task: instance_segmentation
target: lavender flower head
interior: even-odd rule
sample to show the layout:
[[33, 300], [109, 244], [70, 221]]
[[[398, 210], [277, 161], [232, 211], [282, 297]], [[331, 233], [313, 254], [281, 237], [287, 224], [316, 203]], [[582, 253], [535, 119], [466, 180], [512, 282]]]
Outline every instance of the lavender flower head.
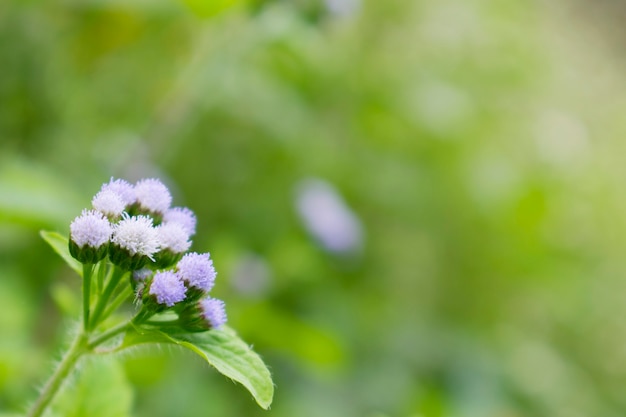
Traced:
[[94, 209], [113, 219], [119, 217], [124, 212], [126, 205], [119, 194], [110, 189], [104, 189], [97, 193], [92, 200], [92, 205]]
[[215, 279], [217, 274], [213, 266], [213, 263], [208, 253], [200, 254], [194, 252], [184, 255], [183, 257], [177, 264], [177, 269], [181, 278], [191, 286], [205, 292], [210, 291], [214, 285]]
[[122, 200], [127, 207], [133, 204], [136, 200], [134, 186], [128, 182], [122, 179], [115, 179], [111, 178], [109, 182], [105, 184], [101, 187], [101, 191], [112, 191], [118, 195]]
[[189, 236], [193, 236], [196, 230], [197, 220], [195, 215], [192, 210], [186, 207], [173, 207], [166, 211], [163, 217], [163, 223], [176, 223], [180, 225], [186, 230]]
[[88, 210], [84, 209], [81, 215], [74, 219], [70, 225], [70, 239], [79, 247], [88, 246], [94, 248], [99, 248], [103, 245], [109, 242], [112, 233], [112, 229], [110, 224], [103, 214], [94, 210]]
[[167, 187], [158, 179], [143, 179], [136, 183], [134, 189], [137, 202], [140, 207], [151, 212], [163, 214], [169, 209], [172, 201], [172, 197]]
[[191, 242], [189, 239], [189, 234], [179, 223], [165, 223], [160, 225], [157, 229], [161, 250], [168, 250], [174, 253], [181, 254], [187, 251], [191, 247]]
[[153, 226], [152, 219], [146, 216], [131, 216], [125, 215], [120, 222], [114, 226], [113, 233], [112, 242], [122, 248], [126, 250], [132, 255], [139, 254], [152, 258], [152, 255], [159, 250], [160, 243], [157, 231]]
[[155, 296], [157, 303], [166, 305], [167, 307], [171, 307], [175, 304], [185, 299], [186, 287], [178, 275], [170, 271], [160, 271], [155, 274], [150, 285], [149, 294]]
[[209, 297], [202, 299], [199, 303], [201, 314], [202, 316], [210, 326], [210, 328], [215, 329], [219, 328], [225, 324], [227, 320], [227, 316], [225, 310], [225, 303], [221, 300], [213, 298]]

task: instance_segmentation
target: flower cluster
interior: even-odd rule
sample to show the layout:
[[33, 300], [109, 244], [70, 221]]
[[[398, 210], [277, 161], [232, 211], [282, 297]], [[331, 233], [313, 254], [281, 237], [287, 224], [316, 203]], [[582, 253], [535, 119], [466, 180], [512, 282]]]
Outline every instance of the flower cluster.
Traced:
[[179, 316], [178, 325], [188, 331], [200, 331], [221, 327], [226, 321], [224, 302], [207, 296], [215, 281], [216, 273], [209, 253], [188, 252], [192, 244], [191, 238], [195, 233], [197, 220], [195, 214], [187, 207], [171, 207], [172, 197], [167, 187], [159, 179], [144, 179], [133, 184], [121, 179], [110, 179], [92, 199], [92, 209], [86, 209], [70, 224], [69, 249], [72, 256], [85, 265], [93, 265], [103, 262], [130, 276], [130, 284], [135, 292], [137, 301], [142, 302], [141, 317], [145, 318], [170, 309]]

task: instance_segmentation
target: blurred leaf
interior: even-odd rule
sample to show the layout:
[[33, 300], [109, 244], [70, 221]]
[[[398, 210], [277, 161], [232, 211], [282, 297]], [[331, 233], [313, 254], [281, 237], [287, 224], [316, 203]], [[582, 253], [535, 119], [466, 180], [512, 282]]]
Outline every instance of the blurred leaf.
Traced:
[[70, 255], [68, 245], [68, 239], [64, 236], [56, 232], [47, 231], [41, 230], [40, 234], [45, 241], [51, 246], [56, 253], [60, 255], [67, 264], [82, 277], [82, 265], [75, 259]]
[[194, 334], [169, 334], [159, 331], [129, 331], [126, 335], [120, 350], [140, 344], [153, 343], [163, 343], [179, 345], [188, 349], [199, 355], [222, 374], [244, 385], [262, 408], [268, 409], [272, 401], [274, 388], [270, 372], [259, 356], [243, 341], [239, 338], [235, 331], [229, 328], [225, 328]]
[[50, 227], [63, 224], [67, 221], [67, 214], [74, 212], [79, 205], [77, 196], [68, 185], [56, 176], [54, 172], [49, 171], [44, 167], [33, 162], [22, 160], [18, 158], [5, 158], [0, 159], [0, 213], [0, 219], [24, 224]]
[[61, 311], [66, 315], [70, 317], [75, 317], [79, 315], [81, 311], [81, 303], [82, 301], [75, 290], [70, 286], [62, 282], [54, 282], [50, 289], [52, 298]]
[[66, 417], [122, 417], [131, 416], [131, 412], [133, 399], [132, 388], [126, 379], [123, 369], [119, 363], [114, 360], [103, 361], [96, 360], [90, 362], [83, 368], [76, 384], [62, 393], [53, 408], [55, 415]]
[[182, 0], [186, 5], [192, 12], [198, 16], [207, 18], [217, 15], [241, 2], [241, 0]]

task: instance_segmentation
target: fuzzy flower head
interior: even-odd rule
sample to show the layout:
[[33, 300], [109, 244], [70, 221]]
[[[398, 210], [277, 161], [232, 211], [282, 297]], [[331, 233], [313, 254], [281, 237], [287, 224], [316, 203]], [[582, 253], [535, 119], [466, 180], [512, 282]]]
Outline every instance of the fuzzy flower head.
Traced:
[[88, 246], [94, 248], [99, 248], [103, 245], [109, 242], [112, 233], [112, 229], [110, 224], [103, 214], [94, 210], [86, 210], [85, 208], [80, 216], [74, 219], [70, 225], [70, 240], [80, 247]]
[[154, 213], [164, 214], [170, 207], [172, 201], [172, 197], [167, 187], [158, 179], [144, 179], [136, 182], [134, 189], [136, 200], [140, 208], [148, 211]]
[[109, 245], [108, 245], [112, 232], [112, 228], [109, 222], [102, 213], [92, 210], [83, 210], [82, 214], [72, 221], [70, 225], [70, 237], [68, 247], [70, 255], [82, 263], [91, 264], [98, 262], [106, 256]]
[[179, 302], [185, 299], [186, 288], [178, 275], [170, 271], [160, 271], [155, 274], [150, 285], [149, 294], [156, 298], [157, 303], [170, 307]]
[[157, 227], [161, 250], [168, 250], [174, 253], [184, 253], [190, 248], [191, 242], [189, 239], [189, 234], [182, 226], [177, 223], [164, 223]]
[[199, 304], [202, 316], [211, 329], [217, 329], [221, 327], [225, 324], [227, 320], [227, 316], [225, 310], [225, 303], [221, 300], [213, 298], [208, 297], [200, 300]]
[[112, 219], [119, 218], [125, 209], [126, 205], [120, 195], [110, 189], [104, 189], [97, 193], [92, 200], [92, 205], [94, 209], [102, 213]]
[[101, 188], [101, 192], [106, 191], [111, 191], [115, 193], [120, 197], [126, 207], [131, 206], [136, 200], [134, 186], [128, 182], [122, 179], [115, 179], [111, 178], [109, 183], [104, 184]]
[[151, 258], [154, 253], [158, 251], [160, 244], [157, 231], [153, 226], [152, 219], [147, 216], [124, 216], [122, 220], [114, 226], [112, 241], [113, 243], [129, 252], [132, 255], [139, 254]]
[[181, 277], [189, 286], [205, 292], [210, 291], [214, 285], [215, 279], [217, 274], [213, 266], [213, 263], [208, 253], [200, 254], [194, 252], [186, 254], [178, 263], [177, 268], [178, 272]]
[[195, 235], [197, 221], [196, 217], [192, 210], [186, 207], [173, 207], [166, 211], [163, 217], [163, 222], [167, 224], [168, 223], [177, 223], [191, 236]]

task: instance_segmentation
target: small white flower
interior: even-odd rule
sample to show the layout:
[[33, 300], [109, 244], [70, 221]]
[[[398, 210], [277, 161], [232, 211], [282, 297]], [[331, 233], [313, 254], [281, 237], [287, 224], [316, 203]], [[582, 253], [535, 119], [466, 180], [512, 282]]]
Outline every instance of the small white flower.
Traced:
[[94, 210], [86, 210], [85, 208], [80, 216], [74, 219], [70, 225], [70, 239], [77, 245], [82, 248], [86, 245], [94, 248], [98, 248], [104, 244], [108, 243], [111, 236], [112, 230], [110, 223], [101, 213]]
[[187, 251], [191, 247], [191, 242], [189, 239], [189, 234], [179, 223], [165, 223], [156, 228], [157, 230], [161, 249], [167, 249], [174, 253], [182, 253]]
[[145, 216], [132, 216], [124, 215], [123, 219], [114, 226], [112, 241], [113, 243], [126, 250], [132, 255], [139, 254], [147, 256], [152, 259], [152, 255], [159, 250], [160, 244], [157, 229], [153, 227], [152, 218]]
[[158, 179], [143, 179], [135, 184], [134, 190], [137, 201], [141, 207], [150, 211], [163, 214], [169, 209], [172, 201], [172, 197], [167, 187]]
[[119, 217], [125, 209], [125, 203], [119, 194], [110, 189], [104, 189], [97, 193], [92, 200], [92, 204], [93, 208], [111, 218]]
[[134, 186], [128, 182], [122, 179], [115, 179], [111, 178], [109, 182], [105, 184], [101, 187], [101, 191], [109, 190], [115, 192], [122, 200], [126, 206], [132, 205], [136, 200]]

